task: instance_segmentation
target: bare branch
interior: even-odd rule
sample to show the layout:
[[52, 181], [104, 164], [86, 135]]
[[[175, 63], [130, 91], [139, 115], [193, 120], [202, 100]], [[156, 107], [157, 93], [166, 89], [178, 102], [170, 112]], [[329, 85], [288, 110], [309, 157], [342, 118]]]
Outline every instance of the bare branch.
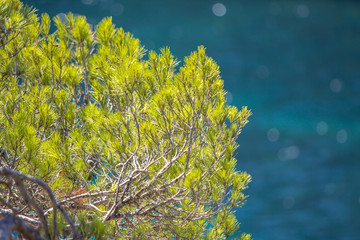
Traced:
[[29, 240], [46, 240], [46, 239], [42, 237], [38, 231], [34, 228], [23, 222], [20, 218], [13, 216], [15, 215], [10, 215], [3, 218], [0, 222], [0, 240], [10, 240], [12, 235], [12, 231], [19, 233]]
[[[51, 200], [54, 209], [58, 208], [65, 218], [69, 224], [71, 228], [76, 239], [81, 239], [81, 237], [77, 231], [75, 225], [67, 213], [62, 206], [58, 204], [52, 191], [48, 185], [41, 180], [32, 176], [25, 174], [23, 174], [8, 168], [0, 168], [0, 175], [4, 175], [4, 176], [13, 178], [20, 191], [21, 191], [23, 196], [27, 201], [31, 201], [31, 204], [35, 207], [37, 211], [40, 216], [40, 221], [44, 228], [46, 235], [50, 237], [48, 230], [46, 218], [44, 221], [44, 214], [43, 210], [39, 207], [33, 199], [29, 197], [27, 193], [24, 185], [23, 180], [27, 180], [35, 183], [42, 187], [48, 194]], [[56, 235], [56, 227], [57, 221], [55, 211], [54, 212], [54, 218], [53, 222], [54, 226], [54, 240]]]

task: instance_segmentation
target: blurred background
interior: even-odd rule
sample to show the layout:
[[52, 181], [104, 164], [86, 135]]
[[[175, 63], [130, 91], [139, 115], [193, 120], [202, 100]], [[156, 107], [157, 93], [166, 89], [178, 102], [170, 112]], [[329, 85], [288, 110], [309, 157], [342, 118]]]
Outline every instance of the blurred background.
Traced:
[[235, 213], [241, 223], [240, 232], [252, 233], [254, 239], [296, 240], [301, 239], [353, 240], [360, 239], [360, 1], [312, 0], [307, 1], [277, 0], [225, 0], [220, 2], [201, 0], [72, 0], [28, 0], [24, 2], [37, 8], [39, 13], [47, 12], [52, 16], [69, 12], [86, 16], [89, 22], [94, 25], [107, 16], [113, 16], [113, 22], [140, 39], [147, 49], [157, 50], [162, 47], [169, 46], [173, 54], [180, 61], [202, 44], [207, 48], [207, 52], [220, 66], [229, 103], [240, 107], [247, 105], [254, 113], [239, 140], [240, 147], [237, 152], [238, 169], [251, 173], [253, 180], [246, 192], [249, 196], [247, 203]]

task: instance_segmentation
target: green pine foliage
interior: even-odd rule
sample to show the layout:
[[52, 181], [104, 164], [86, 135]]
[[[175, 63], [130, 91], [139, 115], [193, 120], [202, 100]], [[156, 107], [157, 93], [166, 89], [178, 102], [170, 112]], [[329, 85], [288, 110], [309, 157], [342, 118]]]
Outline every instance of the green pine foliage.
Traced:
[[[34, 9], [24, 6], [19, 0], [0, 0], [0, 167], [7, 167], [43, 180], [52, 188], [58, 200], [66, 209], [79, 227], [79, 231], [85, 238], [138, 239], [226, 239], [236, 232], [239, 226], [232, 209], [243, 204], [246, 197], [243, 192], [251, 179], [247, 173], [237, 171], [234, 153], [238, 146], [236, 140], [251, 113], [245, 106], [240, 110], [227, 104], [218, 65], [206, 55], [204, 46], [185, 58], [181, 67], [168, 48], [147, 52], [138, 39], [114, 26], [111, 17], [103, 19], [94, 29], [88, 24], [85, 17], [67, 14], [65, 21], [56, 16], [52, 22], [47, 14], [36, 15]], [[66, 237], [69, 233], [63, 219], [58, 214], [58, 236]], [[51, 219], [51, 203], [43, 198], [40, 205]], [[0, 198], [6, 199], [8, 188], [0, 185]], [[9, 200], [26, 208], [26, 204], [15, 198]], [[25, 209], [24, 215], [37, 218], [30, 209]], [[250, 239], [250, 235], [244, 234], [241, 239]], [[39, 193], [33, 191], [33, 198], [39, 197]], [[81, 196], [75, 200], [68, 200], [75, 196]], [[0, 209], [6, 207], [0, 201]]]

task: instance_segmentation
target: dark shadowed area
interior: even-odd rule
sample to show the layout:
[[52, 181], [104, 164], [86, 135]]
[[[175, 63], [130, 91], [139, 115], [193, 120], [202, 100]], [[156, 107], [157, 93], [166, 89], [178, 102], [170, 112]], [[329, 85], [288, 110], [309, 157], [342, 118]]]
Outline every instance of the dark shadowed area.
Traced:
[[276, 1], [254, 0], [197, 1], [189, 0], [142, 0], [89, 0], [73, 1], [29, 0], [24, 2], [39, 9], [39, 13], [47, 12], [50, 16], [61, 15], [70, 11], [76, 14], [85, 15], [90, 23], [95, 25], [105, 16], [113, 16], [113, 22], [140, 39], [147, 49], [158, 49], [168, 45], [175, 57], [181, 60], [199, 45], [207, 46], [207, 54], [219, 63], [228, 96], [228, 102], [239, 107], [247, 105], [254, 113], [239, 140], [240, 146], [237, 153], [238, 169], [248, 171], [254, 178], [246, 192], [249, 196], [247, 204], [237, 210], [237, 217], [242, 222], [240, 230], [251, 233], [255, 239], [295, 240], [300, 239], [354, 240], [360, 237], [360, 36], [360, 2], [347, 0], [342, 1], [328, 0], [296, 1], [282, 0]]

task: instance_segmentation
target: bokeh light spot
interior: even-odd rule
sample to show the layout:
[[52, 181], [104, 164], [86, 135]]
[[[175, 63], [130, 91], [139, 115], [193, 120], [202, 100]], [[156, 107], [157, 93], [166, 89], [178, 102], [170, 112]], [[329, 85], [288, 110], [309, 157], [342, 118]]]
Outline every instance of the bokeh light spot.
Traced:
[[294, 197], [290, 196], [286, 197], [283, 201], [283, 205], [284, 209], [290, 209], [294, 207], [295, 201]]
[[124, 9], [124, 6], [120, 3], [114, 3], [110, 10], [111, 15], [115, 16], [119, 16], [123, 13]]
[[227, 104], [231, 104], [231, 103], [233, 99], [233, 97], [231, 93], [229, 92], [227, 92], [225, 96]]
[[263, 65], [259, 65], [261, 66], [258, 66], [256, 72], [257, 76], [261, 79], [264, 79], [268, 78], [270, 73], [268, 67]]
[[56, 15], [60, 18], [60, 19], [62, 23], [66, 23], [67, 22], [66, 15], [65, 13], [60, 13]]
[[337, 78], [333, 79], [332, 79], [330, 83], [330, 87], [331, 91], [335, 92], [336, 93], [340, 92], [342, 90], [343, 86], [343, 84], [341, 80], [339, 79], [335, 79]]
[[316, 127], [316, 130], [319, 135], [325, 135], [328, 131], [328, 124], [326, 122], [322, 121], [318, 123]]
[[330, 183], [326, 184], [326, 185], [324, 190], [325, 194], [330, 195], [334, 194], [336, 190], [336, 185], [333, 183]]
[[183, 35], [183, 29], [181, 27], [177, 26], [173, 26], [173, 28], [172, 26], [169, 33], [171, 38], [175, 40], [180, 39]]
[[348, 136], [347, 132], [343, 129], [339, 131], [338, 131], [336, 135], [336, 140], [337, 138], [338, 143], [342, 144], [346, 142], [348, 138]]
[[295, 146], [290, 146], [286, 148], [281, 148], [278, 153], [278, 155], [279, 159], [283, 161], [296, 159], [299, 156], [300, 152], [299, 148], [298, 147], [294, 145]]
[[97, 4], [97, 0], [81, 0], [81, 3], [85, 5], [96, 5]]
[[296, 11], [297, 15], [301, 18], [307, 18], [309, 16], [310, 12], [308, 6], [304, 5], [298, 5], [296, 9]]
[[215, 15], [220, 17], [225, 15], [227, 10], [226, 9], [225, 5], [221, 3], [217, 3], [212, 6], [212, 11], [214, 14]]
[[267, 133], [267, 137], [270, 142], [276, 142], [279, 138], [280, 134], [278, 129], [276, 128], [273, 128], [269, 129]]

